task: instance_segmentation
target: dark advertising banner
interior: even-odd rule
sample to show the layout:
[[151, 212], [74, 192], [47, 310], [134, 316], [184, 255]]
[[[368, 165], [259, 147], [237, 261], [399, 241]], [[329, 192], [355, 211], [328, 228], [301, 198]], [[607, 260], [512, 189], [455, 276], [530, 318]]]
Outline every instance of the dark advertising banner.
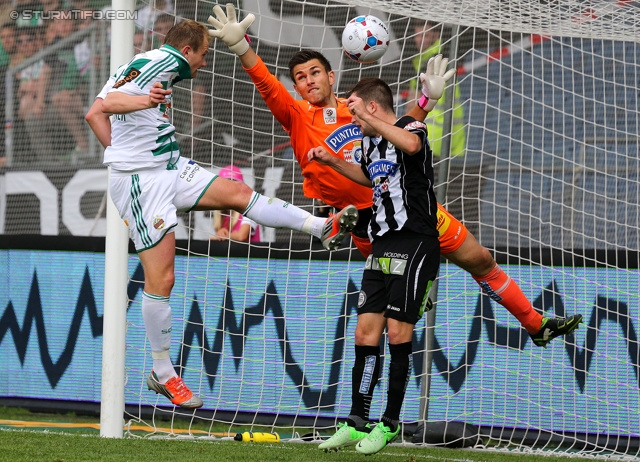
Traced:
[[[438, 297], [429, 414], [430, 420], [460, 420], [481, 425], [536, 428], [593, 433], [640, 434], [639, 352], [638, 347], [638, 269], [552, 267], [503, 265], [539, 309], [559, 315], [581, 313], [586, 321], [573, 337], [553, 341], [547, 349], [536, 348], [510, 314], [483, 295], [469, 275], [450, 264], [442, 264]], [[177, 282], [171, 298], [174, 316], [172, 361], [182, 365], [186, 382], [203, 397], [207, 409], [299, 415], [344, 416], [349, 412], [355, 314], [363, 262], [181, 256], [176, 261]], [[100, 402], [104, 257], [103, 253], [60, 251], [0, 250], [0, 378], [0, 397]], [[151, 354], [145, 340], [140, 306], [142, 273], [136, 256], [131, 256], [128, 312], [126, 404], [168, 404], [146, 389], [143, 381], [151, 368]], [[420, 379], [423, 375], [424, 321], [418, 324], [414, 342], [413, 377], [409, 384], [402, 419], [408, 422], [419, 419]], [[372, 417], [379, 414], [386, 399], [384, 379], [373, 400]]]

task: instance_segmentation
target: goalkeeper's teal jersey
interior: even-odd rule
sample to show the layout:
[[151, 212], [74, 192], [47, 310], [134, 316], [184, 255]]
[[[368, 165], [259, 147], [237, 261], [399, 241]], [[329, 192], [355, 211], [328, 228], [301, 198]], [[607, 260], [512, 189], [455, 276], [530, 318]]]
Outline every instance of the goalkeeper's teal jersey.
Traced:
[[[175, 137], [175, 128], [170, 121], [169, 111], [171, 104], [167, 103], [157, 107], [124, 114], [115, 114], [111, 116], [112, 137], [111, 145], [105, 149], [104, 164], [109, 165], [115, 170], [126, 171], [163, 167], [173, 169], [180, 155], [179, 147]], [[136, 96], [148, 95], [152, 86], [159, 81], [166, 90], [172, 88], [174, 84], [182, 80], [191, 78], [191, 71], [189, 63], [180, 52], [168, 45], [164, 45], [160, 48], [136, 55], [129, 63], [119, 68], [115, 76], [115, 82], [108, 93], [117, 91]], [[170, 101], [171, 94], [166, 98]]]

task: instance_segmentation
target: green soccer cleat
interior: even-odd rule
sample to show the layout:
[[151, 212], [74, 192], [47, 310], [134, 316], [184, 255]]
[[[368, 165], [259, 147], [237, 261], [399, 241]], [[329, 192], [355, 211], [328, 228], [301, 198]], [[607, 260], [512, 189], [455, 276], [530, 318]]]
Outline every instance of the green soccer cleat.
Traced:
[[330, 438], [319, 445], [319, 448], [326, 451], [340, 448], [356, 444], [365, 438], [369, 434], [370, 428], [369, 423], [366, 424], [365, 428], [359, 430], [358, 428], [349, 426], [347, 423], [340, 423], [338, 426], [338, 430]]
[[377, 453], [385, 447], [396, 438], [400, 430], [400, 425], [398, 425], [396, 430], [393, 433], [390, 428], [385, 425], [384, 422], [379, 422], [368, 435], [357, 444], [356, 449], [357, 452], [362, 454], [369, 455]]
[[576, 330], [582, 321], [582, 315], [578, 314], [567, 318], [562, 318], [558, 317], [552, 318], [543, 318], [541, 330], [534, 334], [530, 334], [531, 339], [536, 346], [542, 347], [546, 347], [549, 342], [559, 336], [568, 334]]

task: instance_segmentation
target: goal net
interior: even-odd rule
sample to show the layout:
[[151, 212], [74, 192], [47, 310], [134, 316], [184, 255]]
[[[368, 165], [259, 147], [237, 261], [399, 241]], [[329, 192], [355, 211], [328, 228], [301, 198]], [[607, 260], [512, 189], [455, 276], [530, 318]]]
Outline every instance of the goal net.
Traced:
[[[639, 325], [638, 89], [640, 82], [640, 4], [634, 1], [428, 1], [241, 0], [239, 16], [254, 13], [257, 19], [249, 30], [251, 45], [291, 92], [287, 62], [300, 47], [321, 50], [337, 72], [336, 92], [343, 94], [363, 76], [382, 76], [394, 90], [399, 115], [414, 101], [416, 79], [431, 52], [441, 52], [457, 70], [456, 80], [427, 121], [435, 152], [439, 199], [491, 251], [504, 270], [517, 281], [536, 309], [548, 316], [582, 315], [585, 321], [575, 333], [555, 340], [545, 349], [537, 348], [510, 313], [483, 294], [468, 273], [442, 260], [435, 311], [416, 326], [412, 375], [401, 417], [406, 443], [423, 434], [436, 435], [425, 443], [480, 444], [494, 448], [638, 456], [640, 438], [640, 355], [637, 330]], [[349, 242], [338, 252], [326, 253], [315, 238], [280, 230], [261, 229], [261, 242], [213, 241], [213, 215], [200, 212], [182, 216], [172, 304], [174, 315], [174, 361], [188, 385], [204, 399], [204, 408], [194, 413], [174, 408], [145, 388], [151, 360], [140, 312], [142, 274], [136, 259], [130, 261], [126, 402], [131, 424], [144, 423], [161, 434], [167, 418], [189, 417], [192, 435], [216, 436], [246, 430], [279, 431], [282, 435], [327, 434], [349, 413], [357, 301], [364, 260]], [[235, 57], [222, 42], [212, 42], [206, 68], [174, 90], [173, 115], [183, 154], [216, 171], [230, 164], [241, 169], [243, 180], [264, 194], [284, 199], [318, 214], [326, 212], [320, 203], [303, 197], [300, 171], [283, 132]], [[341, 29], [354, 15], [372, 13], [387, 23], [392, 37], [388, 51], [378, 63], [360, 66], [341, 53]], [[206, 21], [215, 2], [174, 0], [169, 15]], [[386, 359], [372, 405], [371, 416], [378, 419], [386, 403]], [[158, 12], [159, 1], [138, 5]], [[152, 22], [143, 30], [155, 34]]]

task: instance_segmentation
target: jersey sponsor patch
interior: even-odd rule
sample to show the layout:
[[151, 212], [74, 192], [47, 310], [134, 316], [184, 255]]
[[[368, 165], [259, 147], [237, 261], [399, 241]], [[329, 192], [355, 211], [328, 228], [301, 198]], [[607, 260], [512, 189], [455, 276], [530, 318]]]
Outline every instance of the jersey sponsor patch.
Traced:
[[405, 130], [412, 130], [421, 129], [425, 128], [425, 124], [422, 122], [418, 121], [415, 121], [411, 122], [404, 127]]
[[360, 129], [355, 124], [348, 124], [338, 128], [325, 139], [325, 142], [330, 149], [335, 153], [337, 153], [350, 142], [361, 141], [362, 137]]
[[382, 159], [371, 163], [368, 167], [369, 175], [372, 180], [378, 177], [387, 177], [394, 176], [398, 168], [398, 164], [391, 162], [387, 160]]
[[343, 154], [344, 160], [351, 163], [360, 164], [362, 157], [362, 149], [360, 143], [356, 142], [354, 145], [354, 149], [347, 149], [343, 150]]
[[133, 80], [140, 75], [140, 71], [138, 69], [134, 68], [130, 68], [128, 72], [118, 81], [114, 84], [113, 88], [119, 88], [126, 84], [127, 83]]
[[337, 122], [337, 110], [334, 108], [324, 108], [323, 111], [324, 120], [325, 124], [336, 124]]

